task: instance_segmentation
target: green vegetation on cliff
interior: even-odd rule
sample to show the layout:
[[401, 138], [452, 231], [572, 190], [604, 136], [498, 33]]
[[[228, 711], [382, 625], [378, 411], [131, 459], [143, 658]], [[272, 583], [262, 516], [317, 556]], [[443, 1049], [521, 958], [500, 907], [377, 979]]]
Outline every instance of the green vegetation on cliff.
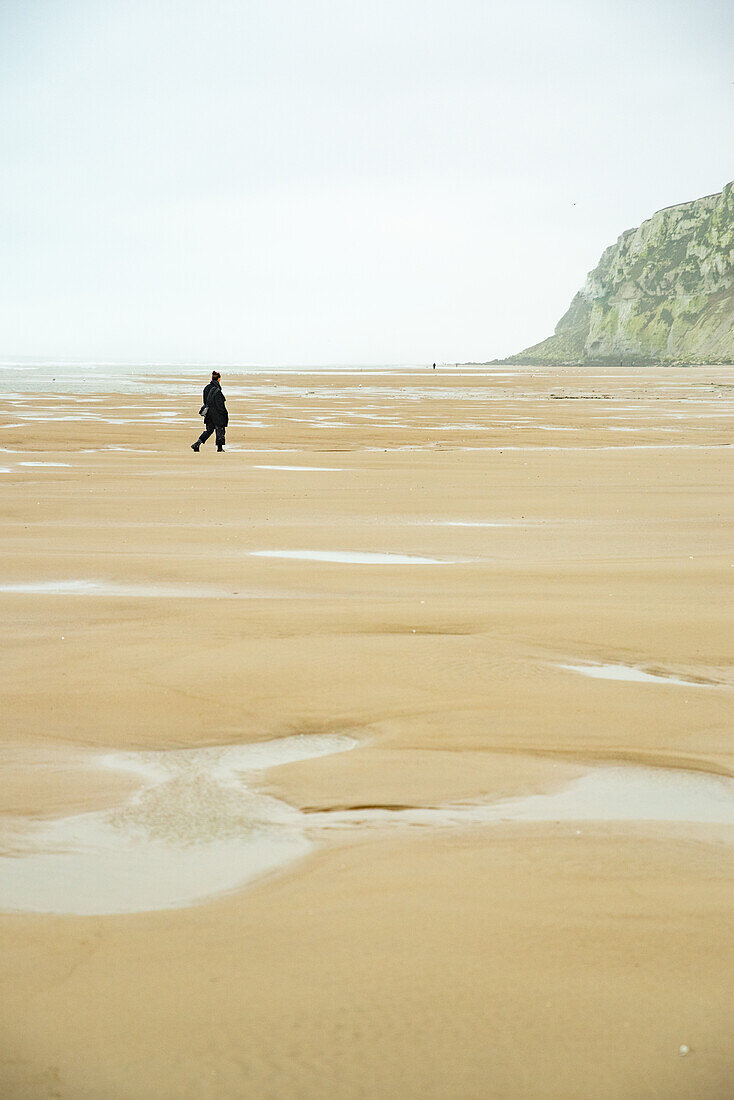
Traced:
[[530, 364], [607, 364], [734, 363], [734, 182], [727, 184], [721, 193], [660, 210], [636, 229], [627, 230], [604, 254], [550, 337], [502, 362]]

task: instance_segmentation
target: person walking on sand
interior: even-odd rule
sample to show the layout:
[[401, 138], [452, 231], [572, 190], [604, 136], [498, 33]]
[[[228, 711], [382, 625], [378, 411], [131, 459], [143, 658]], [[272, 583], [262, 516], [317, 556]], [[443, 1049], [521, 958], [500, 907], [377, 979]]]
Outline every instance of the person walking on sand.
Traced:
[[228, 413], [225, 402], [225, 398], [220, 385], [220, 373], [214, 370], [210, 381], [203, 390], [203, 406], [206, 410], [204, 423], [205, 429], [200, 436], [191, 446], [192, 451], [198, 452], [201, 445], [216, 431], [216, 444], [218, 453], [224, 451], [225, 439], [225, 430], [228, 423]]

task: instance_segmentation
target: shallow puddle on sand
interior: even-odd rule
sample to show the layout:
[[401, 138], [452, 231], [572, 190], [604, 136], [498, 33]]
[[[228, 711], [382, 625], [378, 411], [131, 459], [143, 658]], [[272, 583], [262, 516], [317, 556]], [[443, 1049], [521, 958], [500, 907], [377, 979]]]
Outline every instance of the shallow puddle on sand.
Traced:
[[672, 674], [647, 672], [636, 667], [619, 664], [560, 664], [560, 668], [593, 678], [641, 683], [650, 683], [709, 688], [719, 686], [715, 683], [687, 679], [676, 676]]
[[101, 447], [83, 449], [78, 453], [83, 454], [110, 452], [120, 452], [136, 454], [157, 454], [158, 452], [152, 449], [141, 449], [120, 445], [108, 444]]
[[[237, 889], [309, 853], [320, 838], [339, 830], [449, 828], [536, 822], [647, 822], [734, 826], [734, 780], [704, 773], [626, 765], [594, 769], [555, 792], [486, 803], [398, 809], [371, 807], [349, 810], [303, 812], [248, 785], [248, 777], [276, 766], [352, 750], [359, 743], [347, 735], [310, 735], [256, 744], [170, 751], [118, 752], [82, 757], [79, 751], [69, 751], [69, 765], [134, 773], [142, 787], [117, 808], [44, 821], [27, 818], [7, 818], [3, 832], [4, 855], [0, 856], [0, 909], [6, 911], [87, 915], [118, 914], [188, 906]], [[43, 766], [43, 756], [37, 749], [27, 752], [28, 766]], [[5, 752], [17, 768], [24, 751], [16, 747]], [[51, 759], [59, 767], [58, 749]]]
[[183, 907], [236, 888], [307, 853], [313, 845], [306, 832], [307, 816], [278, 800], [247, 788], [244, 775], [291, 762], [349, 750], [357, 743], [351, 738], [334, 736], [291, 737], [266, 744], [162, 752], [112, 753], [88, 759], [89, 766], [132, 772], [141, 777], [142, 789], [117, 809], [74, 815], [52, 821], [15, 820], [5, 832], [6, 855], [0, 857], [0, 910], [84, 915], [124, 913]]
[[344, 468], [291, 465], [260, 464], [252, 466], [255, 469], [293, 471], [324, 472], [341, 472]]
[[635, 765], [597, 767], [554, 793], [531, 795], [489, 803], [415, 809], [351, 811], [313, 815], [323, 819], [324, 826], [344, 826], [388, 823], [450, 827], [487, 824], [578, 821], [595, 822], [648, 822], [734, 826], [734, 779], [705, 773], [672, 768], [666, 769]]
[[529, 521], [488, 521], [460, 521], [438, 520], [430, 520], [426, 521], [417, 521], [421, 523], [425, 522], [428, 525], [436, 526], [451, 527], [482, 528], [504, 528], [529, 525]]
[[516, 821], [613, 821], [727, 825], [734, 825], [734, 780], [727, 777], [677, 769], [664, 769], [627, 765], [596, 769], [555, 793], [511, 800], [491, 808], [505, 819]]
[[250, 552], [253, 556], [335, 563], [379, 565], [405, 564], [410, 565], [438, 565], [455, 564], [462, 559], [437, 559], [413, 555], [403, 555], [395, 553], [340, 551], [284, 550], [262, 550]]
[[178, 585], [162, 585], [121, 583], [83, 579], [32, 581], [0, 583], [0, 594], [116, 597], [179, 599], [255, 599], [286, 598], [297, 594], [267, 589], [246, 589], [228, 590], [192, 584]]
[[[477, 446], [457, 446], [455, 450], [465, 452], [544, 452], [553, 451], [576, 452], [590, 452], [613, 451], [621, 453], [628, 451], [651, 450], [659, 451], [668, 450], [708, 450], [731, 446], [731, 443], [708, 443], [704, 444], [688, 443], [625, 443], [621, 441], [618, 445], [604, 444], [552, 445], [530, 444], [526, 445], [512, 444]], [[397, 449], [419, 449], [417, 448], [393, 448]], [[381, 448], [370, 448], [374, 450], [381, 450]]]

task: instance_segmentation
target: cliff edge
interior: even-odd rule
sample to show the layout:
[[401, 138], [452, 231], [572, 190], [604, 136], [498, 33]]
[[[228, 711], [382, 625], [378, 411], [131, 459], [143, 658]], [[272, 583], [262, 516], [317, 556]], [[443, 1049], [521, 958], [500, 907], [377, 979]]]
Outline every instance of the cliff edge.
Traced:
[[647, 365], [673, 363], [734, 363], [734, 181], [720, 193], [660, 210], [638, 227], [624, 232], [614, 245], [607, 248], [550, 337], [501, 362], [529, 364], [602, 364]]

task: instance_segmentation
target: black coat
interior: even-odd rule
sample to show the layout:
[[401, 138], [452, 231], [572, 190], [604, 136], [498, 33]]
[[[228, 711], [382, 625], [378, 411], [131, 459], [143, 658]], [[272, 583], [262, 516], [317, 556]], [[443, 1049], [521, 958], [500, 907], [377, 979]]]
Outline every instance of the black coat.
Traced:
[[209, 422], [216, 427], [225, 427], [228, 423], [228, 413], [225, 402], [225, 398], [220, 386], [219, 382], [213, 380], [204, 388], [203, 395], [203, 403], [207, 406], [208, 410], [205, 422]]

